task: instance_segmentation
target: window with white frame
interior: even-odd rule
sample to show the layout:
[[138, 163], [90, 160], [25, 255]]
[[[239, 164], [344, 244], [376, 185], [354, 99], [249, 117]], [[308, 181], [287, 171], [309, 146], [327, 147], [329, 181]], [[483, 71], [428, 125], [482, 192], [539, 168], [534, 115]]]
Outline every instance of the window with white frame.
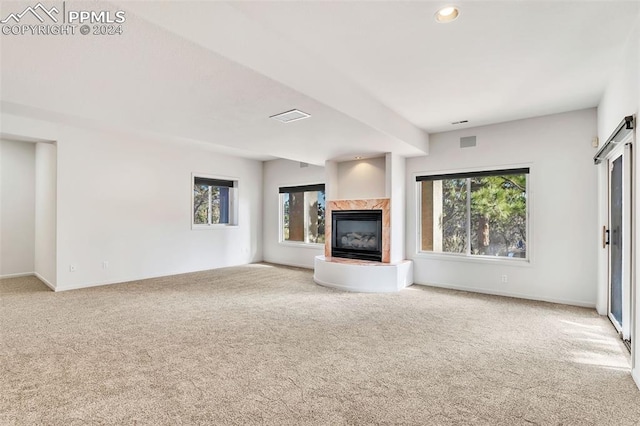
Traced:
[[281, 232], [280, 241], [290, 242], [313, 243], [325, 243], [325, 188], [324, 184], [315, 184], [311, 185], [282, 187], [279, 188], [280, 200], [280, 223]]
[[453, 253], [474, 256], [490, 256], [504, 258], [527, 258], [528, 210], [528, 168], [420, 176], [416, 177], [420, 195], [420, 247], [422, 252]]
[[220, 179], [201, 176], [193, 176], [193, 226], [228, 225], [236, 224], [234, 208], [235, 204], [235, 198], [237, 194], [237, 181]]

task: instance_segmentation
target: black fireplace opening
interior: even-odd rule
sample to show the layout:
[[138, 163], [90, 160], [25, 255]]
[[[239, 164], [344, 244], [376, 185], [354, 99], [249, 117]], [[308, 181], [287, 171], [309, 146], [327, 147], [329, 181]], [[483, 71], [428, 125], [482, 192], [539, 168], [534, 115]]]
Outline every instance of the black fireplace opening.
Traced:
[[342, 211], [331, 211], [332, 219], [331, 256], [336, 257], [366, 260], [382, 262], [382, 210], [342, 210]]

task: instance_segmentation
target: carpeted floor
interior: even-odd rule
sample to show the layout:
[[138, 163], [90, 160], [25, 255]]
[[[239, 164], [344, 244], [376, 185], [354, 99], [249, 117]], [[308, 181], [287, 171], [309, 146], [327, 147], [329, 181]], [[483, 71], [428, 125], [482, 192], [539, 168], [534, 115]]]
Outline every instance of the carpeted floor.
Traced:
[[481, 424], [486, 425], [637, 425], [640, 421], [640, 394], [629, 374], [629, 357], [609, 322], [593, 310], [415, 286], [396, 294], [355, 294], [329, 290], [313, 284], [312, 271], [258, 264], [53, 294], [34, 277], [0, 280], [0, 425], [169, 424], [261, 424], [284, 425], [398, 424], [409, 425]]

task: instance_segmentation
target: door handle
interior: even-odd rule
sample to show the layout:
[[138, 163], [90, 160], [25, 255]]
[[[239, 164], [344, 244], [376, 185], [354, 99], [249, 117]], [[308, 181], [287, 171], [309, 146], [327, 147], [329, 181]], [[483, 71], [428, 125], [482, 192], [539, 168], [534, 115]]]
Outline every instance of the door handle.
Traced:
[[602, 241], [602, 247], [603, 249], [607, 247], [606, 246], [610, 244], [610, 232], [607, 228], [606, 230], [606, 226], [603, 226]]

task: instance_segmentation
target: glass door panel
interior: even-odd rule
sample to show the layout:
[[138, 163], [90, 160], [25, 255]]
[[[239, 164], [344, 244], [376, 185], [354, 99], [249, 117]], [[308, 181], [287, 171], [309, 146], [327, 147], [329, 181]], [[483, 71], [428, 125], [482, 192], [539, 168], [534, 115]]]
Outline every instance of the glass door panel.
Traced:
[[623, 322], [623, 232], [623, 156], [621, 155], [611, 162], [610, 185], [610, 254], [610, 314], [617, 323], [616, 326], [621, 329]]

